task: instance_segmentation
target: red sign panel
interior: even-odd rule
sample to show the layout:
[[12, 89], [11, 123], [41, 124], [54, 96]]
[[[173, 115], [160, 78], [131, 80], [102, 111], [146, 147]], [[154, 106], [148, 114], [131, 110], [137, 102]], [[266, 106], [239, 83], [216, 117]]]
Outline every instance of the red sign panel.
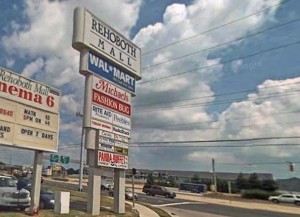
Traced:
[[92, 102], [105, 107], [121, 113], [125, 115], [130, 116], [131, 114], [131, 105], [127, 104], [102, 93], [93, 89]]
[[98, 151], [98, 166], [102, 166], [115, 168], [126, 169], [128, 168], [128, 156], [122, 155], [119, 154], [102, 151]]

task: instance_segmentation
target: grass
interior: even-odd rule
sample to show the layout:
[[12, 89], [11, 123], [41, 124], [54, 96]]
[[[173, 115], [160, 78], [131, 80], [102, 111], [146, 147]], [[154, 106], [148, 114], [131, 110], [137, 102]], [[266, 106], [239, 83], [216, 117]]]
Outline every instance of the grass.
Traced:
[[[41, 217], [55, 217], [60, 216], [65, 217], [63, 216], [70, 217], [82, 217], [80, 216], [88, 217], [92, 217], [92, 215], [86, 213], [86, 209], [87, 193], [85, 192], [74, 191], [70, 191], [70, 213], [68, 214], [60, 214], [56, 213], [52, 210], [40, 210], [38, 216]], [[111, 198], [101, 195], [101, 200], [100, 217], [132, 217], [133, 215], [131, 211], [132, 207], [128, 204], [125, 204], [125, 214], [117, 214], [113, 213], [112, 209], [113, 203], [113, 198]], [[28, 212], [6, 211], [1, 211], [0, 213], [0, 217], [26, 217], [30, 216]], [[55, 191], [59, 191], [64, 190], [56, 187], [52, 187], [48, 186], [51, 190]], [[137, 217], [137, 215], [134, 216]]]
[[171, 217], [167, 212], [159, 208], [151, 206], [151, 205], [144, 203], [138, 202], [138, 203], [151, 209], [157, 213], [160, 217]]

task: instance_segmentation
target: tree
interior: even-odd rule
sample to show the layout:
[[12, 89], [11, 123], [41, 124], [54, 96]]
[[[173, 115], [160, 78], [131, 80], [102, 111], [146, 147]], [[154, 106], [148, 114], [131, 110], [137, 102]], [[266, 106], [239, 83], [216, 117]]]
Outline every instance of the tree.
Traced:
[[244, 177], [242, 173], [240, 173], [237, 178], [235, 182], [236, 186], [238, 190], [247, 189], [248, 189], [248, 186], [247, 181]]
[[198, 175], [196, 174], [195, 173], [191, 179], [191, 182], [194, 183], [199, 183], [200, 181], [200, 179]]
[[171, 187], [175, 187], [176, 183], [175, 182], [175, 178], [172, 176], [168, 176], [167, 181], [168, 186]]
[[274, 191], [278, 189], [279, 187], [277, 182], [273, 180], [269, 179], [271, 180], [263, 180], [261, 184], [261, 188], [264, 190], [269, 191]]
[[248, 188], [251, 189], [261, 189], [261, 182], [258, 177], [256, 173], [253, 173], [249, 176], [248, 181]]
[[152, 174], [150, 172], [147, 177], [147, 184], [152, 185], [154, 184], [154, 179]]
[[76, 172], [73, 168], [69, 168], [67, 171], [67, 175], [68, 174], [72, 175], [76, 173]]

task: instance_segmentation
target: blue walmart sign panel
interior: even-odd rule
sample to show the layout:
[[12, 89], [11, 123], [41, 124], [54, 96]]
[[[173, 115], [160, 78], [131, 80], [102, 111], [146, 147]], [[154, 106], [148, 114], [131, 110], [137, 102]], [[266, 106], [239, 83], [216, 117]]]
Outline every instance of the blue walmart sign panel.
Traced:
[[134, 77], [132, 76], [127, 72], [119, 68], [112, 63], [104, 59], [91, 51], [89, 51], [88, 56], [88, 70], [103, 77], [112, 82], [124, 88], [130, 92], [135, 95], [135, 86], [136, 82]]

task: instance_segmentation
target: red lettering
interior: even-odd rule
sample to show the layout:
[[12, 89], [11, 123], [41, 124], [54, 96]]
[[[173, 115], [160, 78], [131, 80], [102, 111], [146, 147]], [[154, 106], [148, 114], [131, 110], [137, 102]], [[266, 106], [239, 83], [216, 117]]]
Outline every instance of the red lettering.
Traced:
[[46, 99], [46, 103], [49, 107], [53, 107], [54, 105], [54, 97], [52, 96], [48, 96]]

